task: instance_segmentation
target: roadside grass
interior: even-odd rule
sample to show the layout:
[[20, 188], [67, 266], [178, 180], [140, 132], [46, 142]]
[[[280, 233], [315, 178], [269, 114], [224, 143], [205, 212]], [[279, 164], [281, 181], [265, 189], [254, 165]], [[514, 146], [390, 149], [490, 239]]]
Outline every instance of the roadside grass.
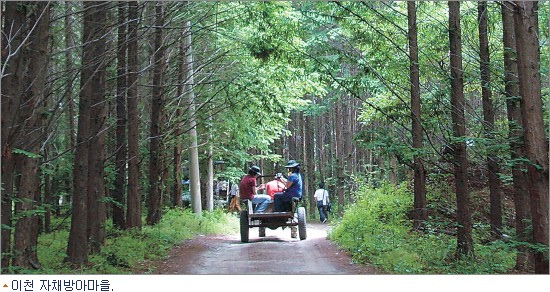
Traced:
[[[488, 235], [488, 225], [483, 223], [477, 223], [473, 231], [475, 256], [458, 260], [454, 259], [456, 247], [456, 237], [441, 231], [452, 231], [456, 229], [450, 220], [446, 221], [436, 215], [430, 217], [427, 226], [426, 231], [422, 233], [412, 232], [412, 223], [407, 217], [407, 213], [412, 209], [413, 195], [405, 183], [396, 187], [389, 184], [385, 184], [377, 189], [364, 185], [359, 189], [356, 202], [346, 210], [342, 219], [335, 223], [329, 238], [351, 253], [355, 261], [363, 263], [371, 263], [387, 273], [396, 274], [494, 274], [513, 273], [515, 262], [516, 252], [511, 244], [500, 241], [490, 242], [486, 239]], [[430, 196], [438, 196], [432, 193]], [[428, 200], [436, 200], [432, 197]]]
[[[238, 217], [225, 213], [221, 210], [216, 210], [210, 213], [205, 211], [202, 216], [197, 216], [189, 210], [173, 209], [166, 209], [162, 219], [159, 223], [153, 226], [143, 225], [142, 229], [120, 230], [114, 228], [110, 222], [106, 227], [106, 243], [98, 254], [90, 255], [88, 266], [76, 269], [65, 263], [67, 245], [69, 233], [70, 222], [65, 221], [57, 231], [47, 234], [43, 234], [39, 237], [38, 246], [38, 256], [42, 268], [38, 270], [24, 270], [12, 271], [17, 273], [50, 274], [120, 274], [145, 273], [152, 271], [151, 261], [165, 257], [170, 249], [182, 241], [200, 234], [224, 234], [238, 232]], [[54, 221], [54, 225], [59, 223]]]

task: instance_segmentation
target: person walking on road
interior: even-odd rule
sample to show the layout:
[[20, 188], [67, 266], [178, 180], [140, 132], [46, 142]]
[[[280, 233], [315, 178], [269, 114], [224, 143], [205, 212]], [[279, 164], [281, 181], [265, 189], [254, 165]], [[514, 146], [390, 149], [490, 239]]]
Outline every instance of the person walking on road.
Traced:
[[239, 187], [237, 183], [236, 182], [232, 182], [232, 185], [229, 192], [230, 196], [229, 212], [234, 212], [235, 208], [240, 212], [241, 212], [240, 200], [239, 195]]
[[324, 188], [324, 183], [322, 182], [320, 183], [319, 184], [319, 189], [317, 189], [314, 195], [315, 198], [317, 203], [317, 207], [319, 211], [320, 219], [321, 223], [325, 223], [328, 219], [327, 212], [327, 206], [330, 202], [329, 198], [329, 194], [327, 190], [325, 189]]

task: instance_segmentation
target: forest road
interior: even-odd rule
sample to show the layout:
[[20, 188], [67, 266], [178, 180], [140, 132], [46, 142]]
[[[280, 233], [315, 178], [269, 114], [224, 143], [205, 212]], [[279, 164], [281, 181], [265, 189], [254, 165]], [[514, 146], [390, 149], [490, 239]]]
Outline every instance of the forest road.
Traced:
[[370, 266], [352, 263], [351, 257], [326, 238], [330, 226], [318, 223], [307, 223], [307, 240], [291, 239], [289, 228], [272, 230], [266, 229], [266, 237], [260, 238], [258, 228], [250, 229], [250, 243], [241, 243], [239, 234], [199, 236], [193, 239], [184, 241], [170, 252], [167, 258], [155, 264], [157, 268], [153, 274], [173, 274], [196, 275], [200, 274], [213, 275], [221, 275], [225, 274], [240, 275], [256, 274], [261, 275], [280, 275], [307, 274], [311, 275], [324, 274], [335, 275], [376, 274], [376, 270]]

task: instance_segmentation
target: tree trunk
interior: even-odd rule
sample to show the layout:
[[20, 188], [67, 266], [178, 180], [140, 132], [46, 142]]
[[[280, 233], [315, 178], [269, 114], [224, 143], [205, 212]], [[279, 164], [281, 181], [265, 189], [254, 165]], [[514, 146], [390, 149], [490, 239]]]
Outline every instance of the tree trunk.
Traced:
[[545, 133], [542, 109], [540, 70], [540, 59], [538, 19], [538, 2], [515, 2], [516, 10], [514, 15], [519, 85], [521, 97], [521, 111], [524, 133], [525, 154], [529, 160], [528, 169], [529, 182], [528, 187], [530, 197], [532, 220], [533, 236], [535, 242], [545, 247], [543, 252], [539, 250], [534, 252], [535, 258], [535, 272], [539, 274], [549, 274], [548, 249], [548, 226], [549, 166], [547, 137]]
[[[328, 115], [328, 123], [324, 123], [328, 133], [326, 137], [327, 141], [328, 148], [327, 159], [327, 164], [329, 167], [327, 170], [327, 177], [336, 177], [336, 171], [337, 165], [335, 157], [336, 155], [336, 149], [337, 145], [336, 140], [336, 129], [335, 129], [337, 113], [337, 105], [335, 101], [332, 105], [332, 111]], [[338, 186], [338, 182], [336, 182], [334, 195], [337, 195]]]
[[139, 176], [139, 163], [140, 159], [139, 152], [139, 123], [138, 100], [139, 96], [138, 87], [138, 74], [139, 70], [138, 53], [138, 24], [139, 20], [138, 5], [137, 1], [130, 1], [128, 4], [128, 75], [127, 83], [128, 87], [127, 97], [128, 119], [128, 180], [127, 199], [126, 228], [142, 227], [141, 216], [142, 212]]
[[[207, 123], [206, 129], [207, 133], [207, 143], [208, 147], [206, 151], [207, 161], [206, 160], [207, 165], [206, 188], [206, 211], [212, 212], [214, 208], [214, 174], [213, 145], [214, 141], [212, 133], [212, 109], [209, 105]], [[260, 161], [261, 169], [264, 170], [263, 159]]]
[[[206, 195], [206, 210], [210, 212], [212, 212], [214, 207], [214, 202], [213, 198], [214, 192], [214, 169], [213, 152], [213, 148], [211, 143], [213, 143], [212, 138], [211, 136], [210, 136], [208, 148], [207, 153], [207, 172]], [[262, 168], [263, 170], [263, 165]]]
[[[44, 229], [46, 233], [51, 233], [51, 212], [53, 204], [54, 204], [52, 196], [52, 181], [50, 173], [44, 173], [44, 201], [45, 205], [44, 224]], [[48, 147], [47, 145], [44, 150], [44, 160], [47, 161], [49, 156]]]
[[[376, 173], [378, 168], [377, 161], [377, 157], [376, 153], [374, 149], [367, 149], [368, 163], [367, 171], [368, 175], [368, 181], [372, 184], [376, 183], [375, 182], [376, 175], [381, 175]], [[377, 123], [371, 123], [367, 125], [368, 133], [368, 141], [372, 141], [374, 136], [373, 131], [374, 127], [378, 127]]]
[[[352, 141], [353, 137], [352, 126], [352, 117], [351, 113], [352, 109], [351, 102], [352, 104], [352, 98], [348, 95], [346, 95], [343, 104], [343, 112], [342, 114], [344, 126], [344, 132], [343, 136], [344, 140], [345, 164], [346, 178], [351, 178], [353, 171], [352, 157], [353, 153], [353, 146]], [[352, 182], [348, 180], [346, 184], [351, 186]], [[351, 195], [351, 192], [348, 193]], [[350, 199], [349, 197], [346, 199]]]
[[[15, 51], [22, 43], [26, 35], [27, 30], [25, 26], [26, 16], [26, 11], [23, 9], [19, 9], [20, 2], [5, 2], [4, 22], [2, 29], [2, 64], [6, 66], [5, 73], [2, 77], [1, 84], [1, 136], [2, 150], [1, 167], [2, 197], [2, 212], [1, 218], [2, 226], [1, 231], [2, 265], [3, 271], [9, 267], [11, 258], [12, 216], [12, 209], [14, 190], [15, 156], [12, 152], [15, 145], [13, 145], [16, 140], [18, 129], [16, 121], [16, 113], [19, 108], [23, 86], [24, 66], [23, 50]], [[11, 49], [7, 44], [11, 44]]]
[[[172, 198], [172, 205], [179, 207], [183, 207], [182, 196], [182, 150], [181, 137], [183, 134], [182, 128], [184, 123], [180, 120], [178, 120], [175, 132], [175, 139], [176, 139], [173, 151], [174, 159], [173, 171], [174, 177], [174, 182]], [[178, 119], [183, 116], [182, 106], [183, 104], [183, 86], [185, 70], [185, 51], [184, 42], [181, 42], [179, 47], [178, 76], [177, 96], [179, 101], [177, 106], [176, 115]]]
[[88, 262], [88, 233], [91, 229], [88, 226], [89, 220], [88, 215], [90, 202], [90, 198], [94, 195], [89, 193], [93, 188], [88, 188], [89, 173], [93, 165], [89, 165], [89, 157], [91, 136], [93, 133], [91, 127], [91, 122], [92, 106], [96, 92], [100, 85], [99, 66], [97, 51], [97, 39], [103, 36], [97, 34], [101, 32], [101, 26], [96, 25], [96, 20], [101, 18], [104, 3], [94, 2], [84, 2], [83, 43], [83, 55], [82, 59], [81, 84], [79, 107], [77, 141], [75, 156], [73, 176], [74, 184], [73, 190], [71, 230], [70, 229], [69, 240], [67, 249], [68, 261], [75, 265], [82, 265]]
[[295, 116], [296, 117], [295, 124], [295, 130], [294, 134], [295, 138], [295, 154], [293, 158], [290, 158], [302, 163], [302, 168], [304, 160], [303, 145], [303, 112], [296, 111]]
[[315, 140], [316, 144], [316, 160], [317, 170], [319, 174], [319, 182], [324, 182], [325, 176], [324, 177], [325, 165], [324, 140], [325, 134], [324, 124], [325, 120], [325, 113], [322, 113], [315, 117], [316, 123], [315, 122], [316, 138]]
[[[75, 125], [75, 111], [73, 86], [76, 76], [76, 72], [71, 74], [68, 74], [67, 83], [63, 100], [67, 102], [68, 138], [68, 140], [71, 151], [74, 154], [76, 144]], [[73, 72], [74, 68], [73, 55], [72, 57], [73, 51], [71, 48], [75, 47], [74, 40], [74, 34], [72, 29], [71, 16], [73, 12], [72, 6], [76, 4], [66, 1], [65, 2], [64, 30], [65, 38], [65, 70], [68, 72]], [[62, 204], [70, 204], [71, 200], [71, 194], [74, 192], [72, 183], [69, 183], [68, 194], [67, 196], [63, 198]], [[61, 210], [59, 208], [55, 210]]]
[[315, 175], [314, 152], [314, 133], [313, 120], [316, 118], [308, 114], [305, 118], [304, 133], [305, 131], [305, 154], [306, 170], [304, 173], [305, 178], [308, 183], [307, 196], [308, 194], [309, 202], [310, 206], [309, 211], [310, 214], [314, 214], [316, 209], [316, 201], [314, 195], [316, 187], [315, 186]]
[[[489, 42], [487, 29], [488, 23], [488, 10], [486, 1], [480, 1], [478, 4], [478, 15], [480, 50], [480, 65], [484, 124], [485, 139], [486, 137], [492, 144], [494, 140], [494, 114], [492, 100], [490, 68]], [[501, 233], [502, 223], [501, 188], [498, 175], [499, 171], [498, 157], [492, 150], [488, 150], [487, 162], [490, 196], [490, 213], [491, 237], [494, 241], [499, 238]]]
[[190, 139], [191, 141], [189, 150], [190, 158], [190, 193], [191, 195], [193, 212], [200, 215], [202, 212], [200, 184], [200, 176], [198, 152], [196, 124], [196, 117], [194, 87], [194, 77], [193, 60], [191, 24], [189, 20], [186, 24], [186, 34], [185, 38], [186, 44], [186, 62], [187, 72], [186, 92], [188, 93], [189, 111]]
[[43, 137], [42, 132], [42, 124], [43, 120], [42, 113], [46, 95], [45, 93], [47, 74], [50, 9], [49, 3], [42, 2], [31, 5], [32, 10], [29, 19], [29, 28], [35, 26], [28, 39], [29, 43], [24, 50], [22, 57], [28, 59], [27, 70], [28, 74], [24, 80], [25, 90], [21, 92], [22, 96], [22, 101], [19, 109], [20, 113], [17, 119], [21, 126], [22, 132], [20, 149], [33, 154], [17, 154], [20, 160], [20, 168], [21, 174], [19, 182], [16, 207], [16, 213], [22, 214], [15, 224], [13, 265], [24, 268], [40, 268], [36, 251], [38, 232], [38, 219], [34, 211], [39, 205], [40, 183], [38, 170], [41, 158], [32, 155], [39, 155]]
[[[181, 155], [182, 149], [180, 142], [175, 142], [178, 143], [174, 146], [173, 151], [174, 160], [173, 171], [174, 181], [172, 197], [172, 205], [175, 207], [183, 207], [182, 194], [182, 179], [183, 179], [181, 167], [182, 163]], [[177, 113], [181, 116], [181, 112], [178, 108]], [[175, 136], [178, 137], [180, 136]]]
[[95, 11], [93, 18], [93, 45], [91, 54], [95, 61], [92, 63], [93, 75], [89, 81], [93, 89], [90, 93], [90, 117], [89, 122], [90, 130], [90, 134], [88, 158], [88, 227], [88, 237], [90, 241], [90, 252], [94, 253], [98, 253], [105, 240], [105, 221], [106, 213], [104, 200], [105, 196], [104, 166], [105, 154], [105, 132], [107, 112], [105, 92], [106, 81], [105, 80], [107, 59], [104, 57], [107, 51], [106, 47], [107, 17], [108, 2], [96, 2]]
[[[507, 113], [509, 125], [509, 141], [511, 152], [511, 159], [516, 161], [525, 156], [523, 145], [523, 131], [520, 104], [519, 91], [519, 84], [516, 57], [516, 45], [514, 29], [513, 8], [509, 2], [503, 2], [502, 6], [503, 35], [504, 49], [505, 87]], [[526, 165], [519, 162], [512, 166], [512, 171], [514, 191], [515, 219], [517, 241], [522, 242], [532, 242], [532, 233], [527, 231], [528, 226], [527, 221], [531, 220], [529, 212], [530, 208], [526, 173], [524, 171]], [[524, 245], [519, 245], [516, 260], [516, 269], [525, 272], [529, 270], [531, 258], [529, 250]]]
[[[465, 102], [463, 88], [462, 53], [461, 40], [460, 11], [460, 2], [449, 1], [449, 27], [450, 49], [451, 85], [451, 105], [453, 109], [451, 113], [453, 125], [453, 136], [457, 139], [465, 139], [465, 120], [464, 116]], [[464, 141], [452, 143], [454, 162], [454, 166], [455, 188], [457, 200], [457, 258], [474, 254], [474, 248], [471, 233], [472, 226], [469, 205], [468, 182], [467, 178], [468, 164], [466, 146]]]
[[295, 128], [296, 120], [296, 116], [294, 110], [290, 115], [291, 121], [290, 119], [289, 126], [289, 130], [290, 134], [288, 137], [288, 157], [287, 161], [291, 159], [296, 159], [296, 152], [295, 148], [296, 142], [295, 144], [296, 136], [295, 134], [296, 130], [296, 126]]
[[390, 154], [389, 157], [389, 177], [391, 184], [396, 185], [398, 184], [398, 166], [396, 157], [394, 154]]
[[[160, 188], [160, 192], [161, 196], [160, 201], [161, 211], [165, 203], [165, 197], [170, 196], [170, 193], [166, 185], [167, 180], [168, 181], [170, 174], [169, 164], [169, 160], [171, 160], [171, 156], [167, 150], [165, 146], [166, 144], [164, 140], [160, 145], [161, 161], [161, 171]], [[166, 121], [169, 119], [165, 112], [163, 120]], [[165, 131], [161, 127], [161, 132]]]
[[421, 105], [420, 92], [418, 48], [417, 35], [416, 8], [414, 0], [407, 2], [408, 16], [408, 38], [409, 44], [410, 66], [411, 98], [411, 113], [413, 149], [415, 152], [413, 164], [414, 166], [414, 198], [413, 221], [413, 229], [418, 230], [428, 218], [426, 206], [426, 174], [423, 162], [418, 152], [422, 150], [423, 146], [423, 140], [421, 118]]
[[164, 9], [164, 4], [158, 2], [155, 8], [156, 14], [154, 43], [155, 47], [153, 77], [153, 93], [151, 105], [150, 143], [149, 156], [149, 189], [147, 223], [152, 226], [160, 221], [162, 209], [161, 202], [161, 179], [162, 175], [161, 160], [161, 126], [163, 114], [163, 97], [164, 91], [162, 87], [163, 79], [163, 73], [165, 68], [164, 63], [164, 55], [165, 49], [163, 43]]
[[2, 264], [2, 272], [6, 272], [5, 268], [9, 267], [11, 258], [12, 214], [13, 194], [13, 189], [14, 173], [15, 161], [10, 149], [4, 143], [2, 154], [2, 196], [1, 207], [2, 205], [1, 214], [1, 220], [2, 224], [1, 235], [2, 259], [1, 266]]
[[336, 105], [335, 116], [335, 121], [334, 125], [336, 134], [335, 145], [336, 146], [335, 157], [337, 165], [336, 172], [337, 181], [336, 182], [336, 186], [338, 202], [338, 213], [340, 216], [343, 215], [344, 207], [344, 186], [343, 188], [344, 180], [344, 145], [342, 129], [342, 108], [341, 101], [337, 101]]
[[[74, 48], [74, 42], [73, 37], [71, 20], [72, 10], [71, 6], [75, 5], [69, 1], [65, 1], [65, 6], [64, 27], [65, 41], [65, 69], [67, 72], [71, 72], [73, 63], [72, 52], [70, 48]], [[73, 89], [72, 91], [73, 84], [73, 80], [72, 74], [69, 74], [67, 81], [67, 87], [65, 91], [65, 95], [64, 100], [66, 100], [68, 104], [68, 118], [69, 124], [68, 131], [70, 147], [72, 148], [75, 147], [76, 142], [75, 141], [74, 108]]]
[[[21, 160], [21, 174], [17, 197], [16, 210], [16, 214], [27, 213], [16, 221], [15, 225], [13, 259], [13, 266], [24, 268], [39, 268], [36, 258], [36, 245], [33, 245], [33, 237], [37, 235], [35, 230], [37, 222], [35, 216], [30, 213], [38, 207], [38, 203], [35, 199], [35, 194], [39, 193], [38, 164], [38, 158], [34, 158], [23, 155], [19, 155]], [[24, 149], [31, 152], [39, 147], [31, 147], [35, 149]], [[32, 139], [30, 136], [26, 139]]]
[[124, 208], [124, 200], [126, 177], [127, 146], [126, 141], [126, 87], [127, 89], [126, 77], [126, 3], [120, 2], [118, 5], [118, 11], [117, 68], [117, 88], [116, 107], [117, 117], [116, 140], [115, 183], [114, 182], [113, 200], [116, 202], [112, 204], [113, 216], [113, 223], [114, 227], [121, 229], [125, 227]]

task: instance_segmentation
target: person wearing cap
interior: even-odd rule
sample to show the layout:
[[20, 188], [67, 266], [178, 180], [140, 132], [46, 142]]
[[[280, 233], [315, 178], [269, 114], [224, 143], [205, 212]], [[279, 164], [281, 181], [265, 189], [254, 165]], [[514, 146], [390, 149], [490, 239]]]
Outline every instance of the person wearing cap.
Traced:
[[273, 200], [276, 193], [280, 193], [284, 191], [285, 187], [285, 183], [286, 181], [283, 177], [282, 173], [278, 173], [274, 176], [274, 180], [271, 181], [266, 184], [266, 192], [271, 198]]
[[288, 206], [291, 201], [293, 197], [300, 198], [302, 197], [302, 179], [300, 173], [300, 164], [294, 160], [290, 160], [285, 167], [289, 169], [290, 174], [287, 182], [286, 183], [284, 192], [282, 193], [275, 194], [274, 199], [274, 208], [275, 212], [281, 212], [288, 211]]
[[256, 179], [261, 173], [261, 169], [257, 166], [253, 166], [248, 170], [248, 174], [243, 177], [240, 183], [240, 194], [241, 200], [251, 200], [253, 205], [257, 206], [254, 211], [254, 213], [263, 213], [266, 209], [271, 201], [271, 198], [267, 195], [256, 194], [258, 190], [263, 189], [263, 185], [259, 187], [256, 187]]

